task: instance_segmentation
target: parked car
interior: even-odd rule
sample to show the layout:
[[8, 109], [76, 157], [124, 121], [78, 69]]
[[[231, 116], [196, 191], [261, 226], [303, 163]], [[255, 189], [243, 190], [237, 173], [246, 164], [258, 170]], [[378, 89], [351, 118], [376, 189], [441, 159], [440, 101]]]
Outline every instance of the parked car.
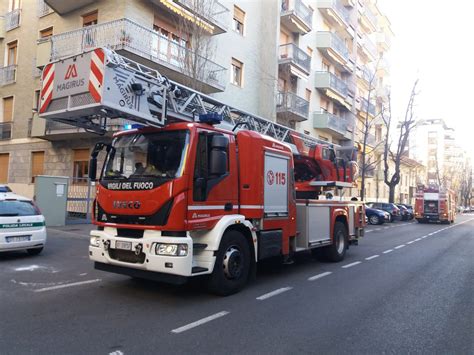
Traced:
[[373, 225], [382, 224], [386, 222], [390, 222], [390, 215], [389, 213], [382, 210], [375, 209], [370, 207], [366, 206], [365, 210], [366, 214], [367, 219], [368, 217], [368, 222]]
[[406, 221], [410, 219], [410, 211], [409, 213], [408, 208], [401, 204], [396, 204], [396, 205], [400, 210], [401, 219], [402, 221]]
[[414, 210], [412, 205], [402, 204], [401, 205], [407, 208], [409, 213], [409, 220], [415, 219], [414, 218]]
[[46, 242], [47, 236], [45, 224], [45, 219], [38, 208], [31, 199], [9, 192], [5, 193], [0, 193], [0, 252], [19, 250], [25, 250], [31, 255], [37, 255], [42, 251]]
[[0, 193], [3, 193], [12, 192], [12, 191], [10, 187], [6, 185], [0, 184]]
[[400, 209], [393, 203], [369, 202], [371, 203], [366, 204], [371, 208], [379, 209], [388, 212], [391, 216], [391, 222], [393, 222], [396, 220], [400, 220], [401, 218]]

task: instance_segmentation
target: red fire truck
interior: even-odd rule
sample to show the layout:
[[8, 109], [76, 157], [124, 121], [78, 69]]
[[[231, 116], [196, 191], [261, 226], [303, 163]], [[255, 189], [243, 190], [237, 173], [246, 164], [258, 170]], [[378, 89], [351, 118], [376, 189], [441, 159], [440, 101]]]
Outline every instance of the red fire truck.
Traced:
[[425, 186], [420, 186], [416, 192], [415, 209], [415, 219], [420, 223], [427, 223], [431, 221], [445, 223], [454, 223], [456, 215], [455, 192], [449, 189], [439, 188], [435, 186], [423, 187]]
[[134, 123], [131, 128], [115, 134], [112, 144], [98, 143], [92, 151], [90, 165], [90, 179], [96, 180], [97, 163], [101, 150], [106, 152], [98, 181], [92, 216], [98, 229], [91, 232], [89, 254], [97, 269], [142, 278], [180, 283], [191, 277], [207, 275], [210, 290], [225, 296], [239, 291], [255, 273], [257, 262], [270, 257], [290, 258], [294, 253], [308, 250], [331, 261], [342, 261], [350, 244], [355, 244], [364, 233], [365, 215], [363, 202], [317, 199], [325, 190], [352, 187], [357, 173], [355, 149], [335, 146], [262, 118], [231, 107], [192, 89], [170, 81], [158, 72], [103, 48], [46, 65], [42, 75], [40, 115], [47, 119], [66, 123], [99, 133], [105, 133], [107, 120], [124, 119]]

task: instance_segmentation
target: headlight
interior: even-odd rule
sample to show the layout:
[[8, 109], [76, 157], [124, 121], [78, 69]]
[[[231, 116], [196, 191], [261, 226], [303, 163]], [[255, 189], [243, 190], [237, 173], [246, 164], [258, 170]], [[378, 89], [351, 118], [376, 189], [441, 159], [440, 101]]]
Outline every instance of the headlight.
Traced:
[[188, 253], [188, 248], [187, 244], [165, 244], [157, 243], [155, 249], [156, 256], [157, 255], [179, 256], [186, 256]]
[[90, 245], [95, 247], [99, 247], [100, 245], [100, 237], [96, 236], [91, 236], [90, 239]]

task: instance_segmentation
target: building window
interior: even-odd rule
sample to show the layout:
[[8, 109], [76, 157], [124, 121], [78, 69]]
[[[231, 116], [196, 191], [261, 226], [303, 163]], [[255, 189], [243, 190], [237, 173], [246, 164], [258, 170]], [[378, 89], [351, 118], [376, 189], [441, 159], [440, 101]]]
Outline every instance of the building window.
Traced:
[[312, 94], [311, 90], [307, 89], [305, 89], [305, 96], [307, 101], [310, 102], [311, 98], [311, 92]]
[[82, 26], [85, 27], [95, 25], [98, 23], [98, 12], [96, 9], [95, 11], [82, 15]]
[[73, 183], [78, 184], [84, 183], [83, 184], [87, 183], [88, 177], [88, 169], [90, 154], [89, 149], [74, 149], [73, 152]]
[[39, 107], [40, 95], [40, 90], [35, 90], [34, 94], [33, 111], [37, 112]]
[[313, 49], [312, 48], [308, 46], [307, 49], [307, 54], [312, 58], [313, 53]]
[[49, 27], [40, 31], [40, 37], [38, 38], [43, 39], [48, 38], [52, 36], [53, 34], [53, 27]]
[[31, 155], [31, 174], [32, 178], [31, 182], [34, 183], [35, 181], [36, 176], [45, 174], [44, 173], [44, 151], [39, 151], [41, 152], [32, 152]]
[[245, 13], [245, 12], [238, 7], [234, 5], [233, 23], [233, 27], [234, 31], [235, 31], [242, 35], [244, 34]]
[[233, 84], [242, 87], [243, 85], [243, 63], [239, 61], [234, 58], [232, 58], [232, 68], [231, 75], [232, 73], [231, 81]]
[[330, 70], [330, 64], [324, 60], [322, 62], [322, 71], [326, 71], [329, 72]]
[[3, 98], [3, 113], [2, 122], [11, 122], [13, 119], [13, 112], [14, 102], [14, 98], [12, 95], [11, 97], [7, 97]]
[[0, 154], [0, 183], [8, 183], [8, 179], [9, 159], [9, 154], [7, 153], [3, 153], [5, 154]]
[[7, 44], [7, 64], [8, 66], [17, 64], [17, 57], [18, 41], [14, 41]]
[[319, 139], [324, 141], [329, 142], [329, 139], [327, 137], [319, 135], [318, 138]]

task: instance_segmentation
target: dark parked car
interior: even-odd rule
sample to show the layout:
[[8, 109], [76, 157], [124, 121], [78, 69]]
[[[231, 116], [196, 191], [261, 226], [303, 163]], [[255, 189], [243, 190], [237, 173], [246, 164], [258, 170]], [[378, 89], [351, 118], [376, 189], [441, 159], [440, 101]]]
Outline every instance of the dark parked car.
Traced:
[[384, 211], [372, 208], [366, 206], [365, 210], [366, 214], [367, 219], [368, 217], [368, 222], [373, 225], [382, 224], [386, 222], [390, 222], [390, 214]]
[[408, 210], [405, 206], [401, 204], [399, 204], [395, 205], [400, 209], [401, 220], [404, 221], [406, 221], [410, 219], [410, 214]]
[[393, 203], [372, 202], [367, 204], [370, 208], [373, 208], [382, 210], [387, 212], [390, 213], [391, 217], [391, 223], [395, 220], [400, 220], [401, 218], [400, 209]]
[[413, 206], [405, 204], [400, 204], [405, 207], [406, 207], [409, 213], [409, 220], [412, 220], [414, 217], [414, 213]]

